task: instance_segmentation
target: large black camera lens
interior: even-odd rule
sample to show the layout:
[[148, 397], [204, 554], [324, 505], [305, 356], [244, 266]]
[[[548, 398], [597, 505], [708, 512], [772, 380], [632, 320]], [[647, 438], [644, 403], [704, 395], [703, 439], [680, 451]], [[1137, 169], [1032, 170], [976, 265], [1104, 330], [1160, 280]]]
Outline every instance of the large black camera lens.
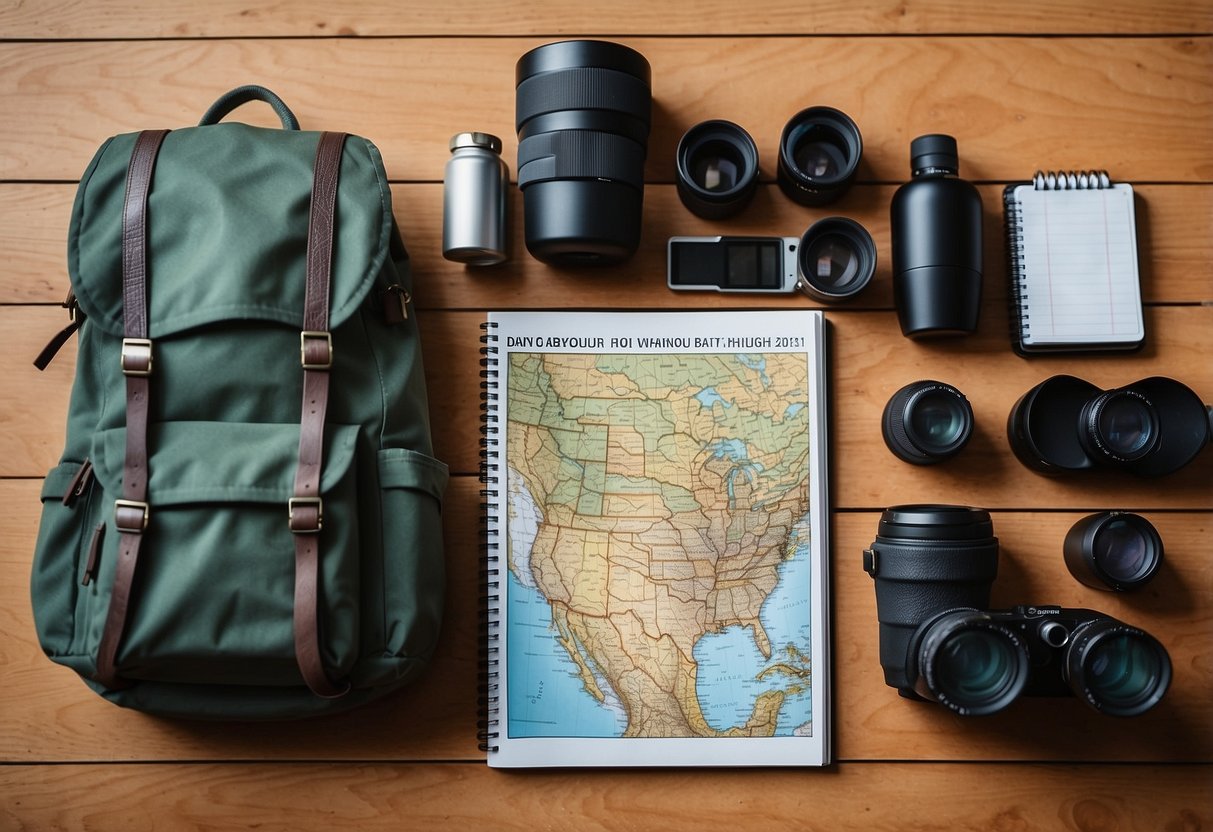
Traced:
[[780, 187], [788, 197], [801, 204], [809, 206], [825, 205], [839, 198], [853, 180], [862, 152], [862, 138], [856, 123], [845, 114], [831, 107], [818, 106], [799, 111], [786, 125], [781, 135], [777, 173]]
[[758, 180], [759, 165], [757, 148], [751, 136], [737, 124], [723, 120], [711, 120], [693, 126], [680, 140], [676, 154], [677, 189], [682, 203], [696, 215], [708, 219], [724, 219], [737, 213], [747, 205], [754, 195]]
[[1075, 635], [1067, 652], [1064, 667], [1068, 683], [1076, 696], [1100, 712], [1117, 716], [1136, 716], [1153, 707], [1165, 694], [1171, 681], [1172, 669], [1169, 657], [1160, 643], [1147, 633], [1110, 618], [1102, 618], [1084, 626]]
[[925, 380], [912, 383], [900, 389], [891, 397], [884, 410], [882, 420], [882, 434], [889, 449], [902, 460], [915, 464], [932, 464], [954, 456], [967, 444], [972, 433], [974, 418], [970, 404], [961, 392], [952, 386], [938, 381]]
[[864, 569], [874, 578], [879, 623], [880, 655], [886, 683], [907, 696], [918, 697], [914, 690], [917, 672], [907, 665], [911, 638], [925, 617], [933, 612], [959, 608], [983, 608], [988, 606], [991, 587], [997, 572], [998, 548], [989, 513], [981, 509], [942, 505], [908, 505], [889, 508], [882, 513], [875, 541], [864, 553]]
[[983, 612], [975, 610], [958, 610], [942, 615], [924, 628], [917, 650], [919, 674], [915, 688], [920, 696], [935, 700], [963, 715], [986, 715], [1002, 710], [1021, 694], [1029, 678], [1030, 668], [1028, 651], [1022, 639], [1011, 630], [994, 622]]
[[870, 234], [858, 223], [845, 217], [829, 217], [814, 223], [801, 237], [798, 255], [798, 288], [807, 295], [823, 302], [835, 302], [851, 298], [864, 289], [872, 278], [876, 265], [876, 248]]
[[1076, 523], [1067, 533], [1063, 547], [1066, 564], [1072, 575], [1082, 583], [1096, 589], [1124, 591], [1142, 586], [1152, 578], [1161, 566], [1164, 553], [1162, 540], [1154, 526], [1141, 516], [1123, 512], [1104, 512], [1086, 517]]
[[1158, 441], [1158, 417], [1152, 405], [1144, 396], [1131, 390], [1116, 390], [1099, 395], [1084, 406], [1080, 416], [1084, 429], [1080, 436], [1088, 453], [1107, 457], [1110, 462], [1130, 462], [1141, 458], [1150, 452]]
[[651, 118], [650, 65], [640, 53], [619, 44], [597, 41], [563, 41], [538, 47], [522, 56], [516, 66], [516, 124], [519, 138], [517, 175], [524, 202], [524, 224], [527, 249], [538, 259], [555, 264], [614, 263], [630, 257], [639, 245], [645, 161]]
[[1013, 451], [1024, 465], [1046, 474], [1093, 469], [1096, 465], [1119, 468], [1140, 476], [1160, 476], [1177, 470], [1192, 461], [1210, 441], [1213, 431], [1208, 410], [1194, 391], [1177, 381], [1164, 377], [1147, 378], [1108, 392], [1073, 376], [1061, 375], [1050, 378], [1029, 390], [1014, 405], [1008, 417], [1008, 437]]

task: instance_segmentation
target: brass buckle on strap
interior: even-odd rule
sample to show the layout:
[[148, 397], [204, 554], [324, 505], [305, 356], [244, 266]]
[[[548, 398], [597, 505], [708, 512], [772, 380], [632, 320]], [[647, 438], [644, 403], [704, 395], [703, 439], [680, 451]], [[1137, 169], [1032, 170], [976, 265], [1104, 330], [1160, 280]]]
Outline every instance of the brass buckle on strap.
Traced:
[[[323, 515], [322, 499], [318, 497], [293, 497], [288, 500], [288, 520], [290, 531], [296, 534], [312, 534], [319, 533], [322, 527]], [[316, 510], [315, 526], [296, 525], [296, 507], [314, 506]], [[302, 523], [302, 517], [299, 522]]]
[[121, 359], [121, 368], [124, 375], [145, 377], [150, 375], [152, 371], [152, 343], [150, 339], [138, 338], [124, 338], [122, 342]]
[[[333, 356], [332, 340], [331, 333], [326, 331], [311, 331], [305, 330], [300, 333], [300, 343], [301, 365], [304, 370], [326, 370], [331, 368]], [[323, 342], [325, 351], [325, 358], [321, 361], [308, 361], [308, 344], [309, 340], [314, 343]]]
[[[114, 515], [116, 529], [121, 533], [140, 534], [147, 529], [150, 516], [149, 506], [147, 502], [116, 499]], [[123, 519], [124, 509], [138, 511], [140, 516], [137, 522], [132, 523], [130, 518]]]

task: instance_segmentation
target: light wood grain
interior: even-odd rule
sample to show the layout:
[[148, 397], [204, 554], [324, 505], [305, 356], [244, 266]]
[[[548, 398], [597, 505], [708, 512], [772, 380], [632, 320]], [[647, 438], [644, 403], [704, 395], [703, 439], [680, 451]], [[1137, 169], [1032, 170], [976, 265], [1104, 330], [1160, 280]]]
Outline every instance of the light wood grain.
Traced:
[[1209, 768], [1196, 766], [1126, 766], [1122, 767], [905, 765], [887, 764], [839, 765], [835, 771], [809, 772], [758, 770], [626, 772], [562, 771], [508, 775], [479, 765], [304, 765], [34, 766], [11, 770], [0, 784], [0, 816], [10, 829], [83, 828], [105, 830], [255, 827], [266, 832], [309, 829], [364, 830], [393, 829], [594, 830], [849, 830], [913, 832], [940, 829], [962, 832], [1042, 832], [1059, 829], [1107, 832], [1204, 829], [1212, 822]]
[[[861, 551], [874, 539], [879, 513], [836, 513], [833, 526], [833, 616], [835, 747], [840, 759], [1148, 761], [1177, 760], [1213, 762], [1213, 703], [1206, 694], [1213, 685], [1213, 562], [1205, 554], [1213, 526], [1210, 513], [1148, 513], [1166, 546], [1166, 566], [1151, 584], [1138, 593], [1118, 595], [1089, 589], [1071, 578], [1060, 555], [1063, 535], [1085, 512], [1035, 514], [998, 512], [993, 519], [1001, 544], [1000, 573], [992, 592], [994, 605], [1051, 604], [1095, 609], [1150, 631], [1168, 648], [1175, 670], [1174, 684], [1161, 705], [1141, 718], [1118, 720], [1096, 714], [1075, 700], [1025, 699], [993, 718], [960, 719], [933, 705], [906, 701], [884, 684], [879, 661], [873, 584], [861, 567]], [[0, 584], [0, 674], [11, 682], [0, 690], [0, 756], [6, 761], [87, 760], [262, 759], [270, 748], [278, 759], [453, 760], [481, 757], [475, 746], [475, 682], [479, 567], [479, 482], [471, 476], [454, 478], [446, 502], [448, 612], [436, 661], [418, 685], [352, 713], [299, 725], [257, 725], [230, 732], [181, 721], [159, 720], [116, 708], [93, 694], [71, 672], [46, 660], [36, 645], [24, 580]], [[37, 513], [37, 481], [0, 481], [0, 531], [6, 575], [29, 575]]]
[[[1005, 440], [1005, 421], [1015, 400], [1035, 384], [1054, 374], [1071, 373], [1105, 387], [1120, 386], [1154, 374], [1174, 376], [1213, 402], [1213, 307], [1154, 307], [1147, 310], [1148, 347], [1130, 360], [1117, 356], [1048, 357], [1025, 361], [1010, 352], [1005, 307], [989, 302], [977, 336], [921, 343], [901, 338], [893, 312], [832, 311], [831, 379], [834, 397], [832, 427], [833, 504], [840, 508], [874, 508], [905, 501], [945, 501], [1011, 508], [1083, 507], [1116, 504], [1128, 508], [1209, 508], [1213, 503], [1208, 448], [1200, 459], [1179, 472], [1148, 483], [1122, 474], [1047, 478], [1031, 472], [1014, 459]], [[0, 351], [18, 358], [8, 369], [12, 382], [0, 394], [0, 476], [41, 476], [60, 458], [73, 366], [74, 340], [44, 373], [26, 362], [66, 320], [61, 309], [41, 307], [0, 307]], [[458, 473], [476, 473], [479, 464], [477, 438], [480, 424], [479, 336], [484, 313], [430, 311], [420, 318], [437, 454]], [[925, 468], [900, 462], [885, 448], [880, 433], [881, 412], [890, 396], [905, 383], [932, 378], [955, 385], [971, 400], [977, 427], [968, 447], [953, 461]]]
[[[1202, 38], [781, 38], [626, 38], [653, 64], [654, 117], [647, 180], [673, 182], [673, 149], [686, 128], [707, 118], [730, 118], [750, 130], [767, 165], [775, 160], [780, 131], [787, 120], [805, 105], [830, 104], [854, 117], [865, 137], [859, 180], [901, 181], [908, 177], [908, 141], [925, 132], [946, 132], [959, 136], [962, 174], [974, 180], [1008, 181], [1029, 176], [1037, 168], [1101, 167], [1137, 181], [1213, 181], [1213, 90], [1207, 82], [1213, 63], [1213, 40]], [[393, 180], [439, 181], [453, 132], [482, 129], [503, 137], [505, 159], [514, 160], [514, 64], [539, 39], [453, 40], [352, 39], [0, 44], [0, 98], [15, 117], [0, 120], [0, 179], [76, 179], [101, 140], [120, 131], [192, 125], [219, 94], [242, 83], [265, 83], [285, 98], [308, 129], [339, 129], [366, 136], [379, 144]], [[274, 125], [269, 107], [243, 107], [238, 117]]]
[[288, 2], [248, 2], [220, 0], [197, 6], [162, 0], [106, 0], [86, 3], [77, 1], [54, 4], [7, 3], [0, 7], [0, 31], [13, 38], [154, 38], [255, 36], [528, 35], [572, 36], [657, 33], [713, 35], [723, 31], [750, 34], [805, 34], [860, 33], [933, 34], [937, 33], [1160, 34], [1213, 31], [1213, 16], [1206, 4], [1171, 1], [1147, 7], [1129, 0], [1072, 2], [1061, 6], [1039, 0], [1017, 3], [1014, 15], [993, 4], [986, 6], [947, 0], [867, 0], [860, 2], [825, 1], [814, 3], [811, 12], [791, 0], [766, 0], [739, 5], [720, 0], [659, 4], [630, 0], [608, 4], [567, 4], [558, 0], [506, 1], [465, 0], [456, 7], [434, 0], [401, 5], [384, 0], [338, 5], [311, 0]]
[[[753, 202], [742, 214], [723, 222], [698, 219], [681, 204], [672, 185], [651, 185], [646, 188], [643, 232], [639, 252], [627, 263], [586, 272], [555, 269], [534, 259], [525, 250], [521, 220], [522, 198], [511, 188], [512, 259], [494, 268], [469, 268], [441, 257], [442, 187], [437, 184], [396, 184], [392, 189], [395, 214], [409, 250], [417, 286], [415, 302], [419, 309], [531, 308], [564, 304], [571, 296], [579, 306], [606, 308], [657, 308], [690, 304], [732, 308], [820, 305], [801, 296], [701, 293], [672, 295], [666, 286], [666, 240], [672, 235], [801, 235], [813, 222], [832, 214], [854, 218], [872, 233], [878, 252], [876, 273], [870, 286], [845, 308], [893, 308], [889, 208], [894, 186], [856, 185], [838, 204], [813, 210], [791, 203], [773, 183], [761, 186]], [[1147, 303], [1213, 303], [1213, 284], [1205, 257], [1204, 241], [1213, 237], [1213, 186], [1144, 185], [1136, 188], [1139, 255], [1143, 300]], [[60, 302], [67, 292], [66, 239], [75, 187], [69, 184], [0, 184], [0, 247], [10, 258], [0, 277], [0, 303]], [[980, 187], [984, 205], [985, 293], [992, 309], [1005, 302], [1007, 291], [1001, 186], [987, 185]]]

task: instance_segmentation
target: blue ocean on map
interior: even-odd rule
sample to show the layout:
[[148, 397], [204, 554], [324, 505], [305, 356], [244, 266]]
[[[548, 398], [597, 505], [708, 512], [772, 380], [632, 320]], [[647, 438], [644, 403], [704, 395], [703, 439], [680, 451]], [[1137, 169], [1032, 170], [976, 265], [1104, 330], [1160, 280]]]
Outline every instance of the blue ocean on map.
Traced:
[[[810, 558], [807, 537], [796, 546], [793, 556], [778, 567], [779, 581], [765, 602], [759, 616], [771, 644], [771, 660], [764, 659], [755, 642], [752, 629], [736, 625], [700, 638], [693, 655], [699, 666], [697, 689], [706, 720], [713, 729], [722, 730], [743, 725], [750, 716], [757, 696], [767, 690], [783, 689], [801, 681], [776, 673], [759, 680], [763, 669], [786, 659], [783, 648], [790, 645], [807, 655], [810, 643], [810, 610], [809, 606]], [[811, 719], [811, 686], [803, 683], [801, 692], [787, 694], [778, 716], [776, 736], [789, 736]]]

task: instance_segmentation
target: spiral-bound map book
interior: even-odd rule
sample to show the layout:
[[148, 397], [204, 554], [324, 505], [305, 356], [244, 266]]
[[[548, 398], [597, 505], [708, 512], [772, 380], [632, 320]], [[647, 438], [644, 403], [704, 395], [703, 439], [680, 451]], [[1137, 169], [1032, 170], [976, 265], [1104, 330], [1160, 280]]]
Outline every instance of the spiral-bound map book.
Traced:
[[826, 403], [823, 315], [806, 311], [622, 313], [538, 312], [490, 313], [485, 328], [484, 494], [487, 525], [481, 740], [491, 766], [657, 766], [824, 765], [830, 761], [828, 626]]
[[1112, 183], [1104, 171], [1083, 172], [1037, 173], [1031, 184], [1011, 185], [1004, 192], [1011, 305], [1012, 345], [1020, 353], [1134, 350], [1142, 345], [1144, 336], [1133, 190], [1127, 183]]

